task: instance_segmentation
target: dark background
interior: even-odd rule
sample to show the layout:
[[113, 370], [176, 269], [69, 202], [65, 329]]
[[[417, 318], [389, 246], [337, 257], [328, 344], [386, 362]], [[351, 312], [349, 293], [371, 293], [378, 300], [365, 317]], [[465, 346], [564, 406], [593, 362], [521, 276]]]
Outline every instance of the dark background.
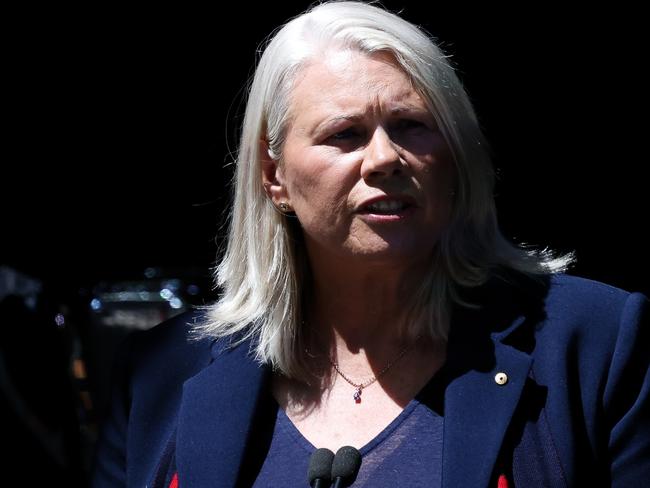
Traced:
[[[12, 64], [5, 76], [13, 88], [4, 94], [10, 108], [6, 135], [11, 150], [4, 158], [3, 206], [6, 261], [32, 275], [69, 287], [153, 265], [209, 267], [216, 253], [214, 239], [228, 192], [230, 153], [234, 151], [241, 107], [241, 89], [251, 73], [257, 46], [276, 25], [301, 11], [306, 2], [284, 2], [257, 6], [229, 6], [229, 12], [181, 7], [138, 9], [112, 7], [29, 12], [20, 19], [9, 48]], [[648, 290], [642, 250], [647, 249], [646, 123], [638, 115], [646, 97], [646, 80], [641, 80], [642, 34], [635, 12], [608, 9], [571, 12], [550, 6], [523, 11], [515, 8], [479, 9], [465, 5], [432, 7], [402, 0], [384, 3], [438, 37], [457, 65], [490, 141], [500, 178], [496, 197], [505, 234], [519, 241], [578, 252], [577, 273], [627, 288]]]
[[[252, 72], [257, 46], [278, 24], [302, 11], [308, 3], [293, 1], [255, 6], [246, 4], [200, 10], [187, 6], [140, 8], [110, 5], [72, 8], [36, 6], [8, 17], [10, 31], [4, 79], [5, 130], [6, 149], [2, 165], [2, 235], [0, 262], [43, 282], [50, 303], [86, 307], [94, 286], [101, 281], [139, 279], [147, 266], [188, 271], [205, 283], [198, 301], [210, 301], [209, 270], [215, 261], [221, 216], [229, 198], [228, 184], [242, 110], [242, 89]], [[647, 234], [647, 124], [643, 119], [647, 81], [640, 76], [645, 57], [640, 14], [622, 6], [571, 12], [557, 6], [477, 8], [469, 2], [443, 5], [411, 1], [386, 1], [385, 5], [432, 33], [452, 57], [469, 92], [491, 145], [499, 177], [496, 195], [503, 231], [510, 239], [562, 251], [576, 251], [578, 262], [570, 272], [648, 295]]]

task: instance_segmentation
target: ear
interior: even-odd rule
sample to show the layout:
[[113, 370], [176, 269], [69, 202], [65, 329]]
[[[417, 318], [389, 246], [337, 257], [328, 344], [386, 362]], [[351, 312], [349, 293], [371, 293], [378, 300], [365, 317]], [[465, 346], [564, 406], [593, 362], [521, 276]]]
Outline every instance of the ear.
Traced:
[[259, 142], [259, 151], [262, 170], [262, 181], [265, 191], [276, 207], [282, 202], [290, 204], [290, 201], [283, 178], [282, 170], [279, 166], [279, 161], [272, 158], [270, 154], [268, 142], [261, 139]]

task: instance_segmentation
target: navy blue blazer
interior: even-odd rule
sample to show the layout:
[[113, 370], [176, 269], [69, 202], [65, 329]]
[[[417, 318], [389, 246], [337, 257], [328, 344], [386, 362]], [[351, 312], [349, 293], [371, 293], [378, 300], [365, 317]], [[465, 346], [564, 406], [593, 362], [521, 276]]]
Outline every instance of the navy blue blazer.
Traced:
[[[466, 297], [481, 306], [476, 309], [458, 308], [453, 312], [447, 361], [434, 378], [440, 392], [438, 409], [444, 416], [442, 486], [446, 488], [495, 486], [504, 475], [510, 486], [596, 486], [641, 487], [650, 480], [650, 380], [647, 366], [650, 358], [649, 302], [644, 296], [583, 279], [558, 274], [539, 283], [522, 278], [495, 278]], [[182, 315], [148, 331], [133, 335], [122, 352], [116, 374], [111, 417], [105, 425], [96, 455], [93, 487], [167, 487], [176, 472], [180, 488], [251, 486], [269, 445], [275, 413], [271, 397], [269, 368], [254, 361], [249, 354], [250, 343], [231, 348], [223, 341], [188, 341], [188, 323], [198, 319], [198, 313]], [[505, 384], [495, 381], [495, 374], [502, 372], [508, 376]]]

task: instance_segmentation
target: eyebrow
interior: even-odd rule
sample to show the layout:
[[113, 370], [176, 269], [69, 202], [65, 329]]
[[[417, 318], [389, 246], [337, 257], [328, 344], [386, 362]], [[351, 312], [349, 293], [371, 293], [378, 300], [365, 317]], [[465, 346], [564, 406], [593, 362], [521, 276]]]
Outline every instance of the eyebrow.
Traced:
[[[350, 114], [340, 115], [328, 118], [318, 124], [310, 132], [311, 136], [318, 133], [327, 127], [336, 123], [342, 120], [346, 121], [357, 122], [361, 120], [365, 117], [365, 113], [354, 113]], [[404, 113], [416, 113], [420, 115], [431, 115], [426, 109], [413, 105], [404, 105], [392, 108], [388, 111], [389, 115], [398, 115]]]
[[317, 134], [326, 128], [342, 120], [346, 121], [357, 122], [363, 119], [363, 114], [349, 114], [347, 115], [342, 115], [336, 116], [326, 119], [320, 123], [309, 132], [313, 135]]

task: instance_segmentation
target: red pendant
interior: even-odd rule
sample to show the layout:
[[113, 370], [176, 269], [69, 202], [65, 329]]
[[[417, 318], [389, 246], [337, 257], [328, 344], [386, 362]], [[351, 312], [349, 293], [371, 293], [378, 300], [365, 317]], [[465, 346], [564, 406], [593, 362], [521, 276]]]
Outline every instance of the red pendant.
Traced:
[[361, 403], [361, 397], [362, 389], [360, 386], [356, 391], [353, 396], [354, 399], [357, 404]]

